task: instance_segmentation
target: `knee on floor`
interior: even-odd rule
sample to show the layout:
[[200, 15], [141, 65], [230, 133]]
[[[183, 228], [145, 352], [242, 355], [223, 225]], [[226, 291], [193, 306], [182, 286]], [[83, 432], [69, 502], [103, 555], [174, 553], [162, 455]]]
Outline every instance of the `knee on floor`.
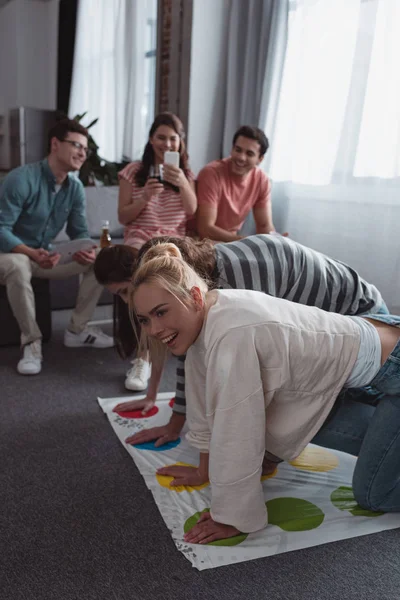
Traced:
[[378, 489], [372, 485], [368, 486], [363, 482], [353, 479], [353, 492], [355, 500], [361, 508], [374, 512], [393, 512], [393, 509], [389, 508], [387, 502], [389, 493], [384, 491], [380, 485]]

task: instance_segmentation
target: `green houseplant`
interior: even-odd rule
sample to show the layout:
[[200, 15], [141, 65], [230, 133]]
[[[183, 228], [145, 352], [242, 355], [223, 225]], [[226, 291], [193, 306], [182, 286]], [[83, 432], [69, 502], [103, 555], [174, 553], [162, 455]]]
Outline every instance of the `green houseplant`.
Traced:
[[[106, 186], [113, 186], [118, 185], [118, 173], [129, 161], [125, 161], [120, 163], [108, 161], [98, 155], [98, 146], [89, 132], [88, 145], [90, 153], [87, 159], [80, 169], [79, 177], [84, 186], [95, 186], [96, 182]], [[98, 122], [98, 117], [88, 124], [83, 126], [88, 130]], [[87, 112], [75, 116], [74, 119], [79, 122], [86, 116]]]

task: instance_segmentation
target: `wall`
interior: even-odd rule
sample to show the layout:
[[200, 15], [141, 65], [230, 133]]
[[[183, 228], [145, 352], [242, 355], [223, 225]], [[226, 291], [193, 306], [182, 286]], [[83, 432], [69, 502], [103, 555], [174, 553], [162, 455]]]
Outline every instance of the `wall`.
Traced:
[[5, 116], [4, 134], [0, 139], [0, 169], [9, 169], [8, 110], [20, 106], [28, 106], [33, 108], [56, 109], [57, 61], [57, 45], [59, 0], [12, 0], [0, 8], [0, 114]]
[[225, 87], [220, 83], [225, 81], [227, 50], [227, 40], [229, 21], [229, 9], [232, 0], [193, 0], [193, 6], [189, 106], [188, 131], [188, 145], [191, 167], [196, 174], [206, 163], [220, 157], [222, 148], [223, 117], [225, 105]]
[[14, 105], [14, 99], [17, 92], [18, 85], [17, 80], [17, 68], [18, 68], [16, 39], [17, 33], [17, 6], [18, 2], [14, 0], [14, 2], [10, 2], [0, 9], [0, 113], [3, 118], [3, 125], [0, 138], [0, 169], [7, 169], [9, 164], [8, 122], [8, 108]]
[[357, 185], [355, 189], [344, 185], [342, 189], [295, 184], [275, 183], [273, 189], [273, 204], [277, 209], [277, 218], [275, 224], [280, 231], [288, 231], [292, 239], [350, 265], [368, 281], [377, 286], [392, 313], [400, 315], [400, 262], [398, 224], [400, 220], [400, 205], [396, 188], [389, 189], [383, 184], [380, 190], [378, 185]]

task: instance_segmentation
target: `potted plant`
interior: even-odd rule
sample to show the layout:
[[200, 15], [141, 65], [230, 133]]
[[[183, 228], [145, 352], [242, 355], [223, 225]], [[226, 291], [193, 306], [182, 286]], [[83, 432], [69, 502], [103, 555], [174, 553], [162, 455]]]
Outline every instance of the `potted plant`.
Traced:
[[[90, 152], [87, 159], [80, 169], [79, 177], [84, 186], [95, 186], [99, 184], [106, 186], [118, 186], [118, 173], [129, 161], [124, 161], [120, 163], [108, 161], [98, 155], [98, 146], [89, 132], [88, 145]], [[86, 116], [87, 112], [75, 116], [74, 119], [79, 122]], [[84, 127], [88, 130], [98, 122], [98, 118], [95, 118], [90, 124]]]

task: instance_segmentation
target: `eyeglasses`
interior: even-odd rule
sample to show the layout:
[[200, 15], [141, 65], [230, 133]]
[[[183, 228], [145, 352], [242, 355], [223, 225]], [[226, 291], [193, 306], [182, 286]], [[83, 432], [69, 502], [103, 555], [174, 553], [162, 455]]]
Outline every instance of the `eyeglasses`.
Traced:
[[76, 141], [70, 140], [60, 140], [63, 142], [68, 143], [75, 147], [76, 149], [85, 151], [86, 157], [90, 156], [91, 152], [91, 150], [87, 147], [84, 146], [80, 143]]

